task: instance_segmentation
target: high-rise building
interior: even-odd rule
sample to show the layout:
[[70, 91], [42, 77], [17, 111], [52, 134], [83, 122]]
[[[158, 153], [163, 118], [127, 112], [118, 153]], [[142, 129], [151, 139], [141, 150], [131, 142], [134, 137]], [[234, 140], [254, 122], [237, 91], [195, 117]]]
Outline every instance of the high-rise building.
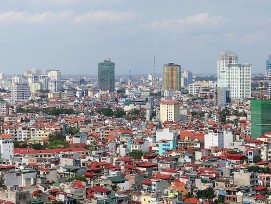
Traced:
[[227, 87], [228, 85], [226, 78], [227, 78], [227, 68], [229, 64], [237, 64], [238, 62], [238, 57], [236, 53], [229, 51], [225, 51], [220, 53], [217, 62], [217, 77], [218, 87]]
[[28, 84], [29, 83], [13, 83], [11, 93], [11, 99], [13, 103], [17, 102], [18, 101], [24, 101], [29, 100], [30, 96], [31, 96], [30, 92], [30, 88]]
[[48, 89], [49, 83], [49, 77], [46, 75], [40, 75], [39, 77], [39, 81], [41, 84], [41, 90], [50, 90]]
[[250, 101], [251, 117], [251, 134], [252, 138], [256, 138], [260, 136], [264, 135], [265, 132], [271, 132], [271, 100], [252, 100]]
[[269, 92], [269, 98], [271, 95], [271, 53], [266, 61], [266, 75], [268, 79], [269, 83], [268, 94]]
[[52, 92], [57, 92], [61, 91], [61, 72], [58, 70], [50, 70], [48, 73], [49, 81], [48, 86], [48, 90], [50, 90]]
[[48, 73], [48, 78], [49, 76], [50, 80], [60, 81], [61, 79], [61, 72], [58, 70], [50, 70]]
[[226, 87], [230, 87], [231, 89], [230, 94], [231, 92], [231, 98], [234, 99], [244, 99], [250, 97], [251, 97], [251, 65], [247, 64], [230, 64], [227, 66], [226, 73]]
[[216, 87], [215, 90], [215, 105], [219, 106], [229, 104], [231, 103], [230, 92], [230, 88], [228, 87]]
[[183, 83], [183, 86], [187, 87], [191, 84], [193, 83], [193, 73], [190, 71], [183, 71], [182, 76], [183, 80], [182, 85]]
[[181, 89], [181, 80], [182, 76], [181, 67], [180, 65], [172, 63], [168, 63], [163, 66], [163, 90], [171, 90], [180, 91]]
[[98, 87], [101, 91], [105, 91], [114, 92], [115, 88], [115, 63], [109, 60], [104, 60], [104, 62], [98, 63]]
[[165, 100], [160, 103], [160, 118], [161, 122], [169, 121], [174, 122], [180, 121], [180, 103], [176, 100]]
[[217, 63], [217, 87], [226, 88], [230, 88], [231, 98], [234, 99], [242, 99], [247, 98], [251, 96], [251, 65], [245, 64], [239, 64], [238, 61], [238, 57], [236, 53], [230, 51], [227, 51], [220, 53]]

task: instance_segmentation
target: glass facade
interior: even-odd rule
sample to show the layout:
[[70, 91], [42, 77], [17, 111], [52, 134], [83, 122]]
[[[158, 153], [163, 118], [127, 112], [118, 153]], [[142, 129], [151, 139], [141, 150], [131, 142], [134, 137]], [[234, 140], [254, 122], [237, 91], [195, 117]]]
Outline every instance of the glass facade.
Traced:
[[252, 138], [256, 138], [260, 136], [264, 135], [265, 132], [271, 132], [271, 101], [269, 100], [252, 100], [250, 101], [251, 115], [251, 134]]
[[109, 60], [104, 60], [104, 62], [98, 63], [98, 87], [101, 91], [105, 91], [114, 92], [115, 88], [115, 63]]

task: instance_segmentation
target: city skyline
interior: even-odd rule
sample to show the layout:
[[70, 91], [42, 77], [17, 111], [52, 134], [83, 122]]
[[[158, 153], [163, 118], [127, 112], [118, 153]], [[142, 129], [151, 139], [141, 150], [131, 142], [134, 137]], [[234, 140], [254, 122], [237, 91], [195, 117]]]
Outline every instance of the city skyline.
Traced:
[[190, 70], [194, 73], [216, 73], [216, 60], [219, 52], [229, 50], [238, 53], [242, 62], [252, 64], [252, 72], [265, 72], [265, 62], [271, 52], [268, 44], [270, 33], [271, 20], [269, 16], [269, 10], [270, 0], [237, 0], [217, 3], [213, 0], [208, 0], [195, 4], [188, 0], [181, 1], [173, 0], [169, 2], [158, 0], [143, 1], [111, 0], [93, 0], [89, 1], [81, 0], [40, 0], [36, 1], [32, 0], [21, 1], [17, 0], [4, 0], [1, 5], [0, 16], [1, 46], [0, 51], [2, 58], [0, 65], [1, 72], [12, 74], [23, 72], [23, 70], [35, 68], [42, 69], [59, 69], [62, 73], [73, 74], [97, 74], [97, 63], [105, 59], [110, 59], [116, 63], [116, 74], [128, 74], [130, 70], [134, 74], [153, 73], [153, 56], [156, 56], [156, 72], [161, 75], [163, 64], [172, 63], [180, 64], [185, 70]]

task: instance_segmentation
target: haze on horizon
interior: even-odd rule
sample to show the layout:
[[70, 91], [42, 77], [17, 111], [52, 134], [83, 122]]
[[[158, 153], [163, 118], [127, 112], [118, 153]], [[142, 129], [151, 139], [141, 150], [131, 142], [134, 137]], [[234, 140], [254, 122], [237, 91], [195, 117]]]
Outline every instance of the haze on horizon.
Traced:
[[116, 64], [116, 74], [128, 74], [130, 70], [135, 74], [148, 73], [153, 72], [153, 59], [156, 55], [156, 73], [161, 73], [163, 64], [173, 62], [182, 65], [182, 67], [195, 73], [215, 73], [218, 53], [225, 50], [231, 50], [238, 54], [240, 63], [251, 63], [253, 72], [265, 72], [265, 61], [270, 53], [271, 19], [270, 14], [271, 0], [230, 0], [226, 1], [208, 0], [197, 1], [193, 0], [138, 0], [134, 1], [124, 0], [2, 0], [0, 11], [0, 52], [1, 56], [0, 65], [0, 71], [9, 74], [19, 74], [28, 69], [58, 69], [64, 74], [97, 74], [97, 64], [105, 59], [111, 58]]

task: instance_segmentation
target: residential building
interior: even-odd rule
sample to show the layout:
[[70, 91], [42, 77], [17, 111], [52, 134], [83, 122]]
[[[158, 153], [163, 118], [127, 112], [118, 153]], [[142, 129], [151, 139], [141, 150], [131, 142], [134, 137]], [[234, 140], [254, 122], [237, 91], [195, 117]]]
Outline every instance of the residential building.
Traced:
[[215, 105], [220, 106], [226, 105], [231, 103], [231, 99], [230, 92], [231, 92], [229, 87], [216, 87], [215, 92]]
[[174, 122], [180, 121], [180, 103], [176, 100], [163, 100], [160, 104], [160, 118], [161, 122], [169, 121]]
[[73, 136], [73, 144], [80, 143], [85, 143], [86, 145], [87, 141], [87, 134], [84, 132], [79, 132]]
[[231, 89], [231, 98], [236, 99], [243, 99], [251, 97], [251, 65], [247, 64], [229, 64], [227, 69], [226, 72], [226, 80], [227, 86], [223, 86], [226, 87], [230, 87]]
[[14, 155], [14, 148], [13, 139], [11, 134], [1, 134], [0, 137], [0, 148], [1, 158], [4, 159], [11, 159]]
[[39, 77], [39, 81], [41, 84], [41, 89], [44, 90], [48, 90], [49, 78], [47, 75], [40, 75]]
[[199, 94], [200, 90], [201, 92], [202, 86], [195, 82], [196, 83], [189, 84], [188, 89], [189, 94], [190, 94], [194, 95]]
[[268, 79], [269, 83], [268, 91], [269, 95], [270, 98], [271, 95], [271, 53], [266, 61], [266, 75]]
[[251, 65], [249, 64], [239, 64], [238, 61], [238, 57], [236, 53], [230, 51], [227, 51], [220, 53], [217, 63], [217, 87], [228, 87], [230, 88], [231, 98], [236, 99], [244, 99], [250, 97], [251, 97]]
[[40, 90], [41, 90], [41, 83], [39, 82], [33, 82], [35, 83], [31, 83], [30, 86], [30, 91], [31, 93], [35, 93]]
[[209, 131], [208, 133], [204, 135], [204, 148], [208, 149], [212, 147], [216, 147], [223, 148], [224, 146], [224, 140], [222, 132], [218, 131]]
[[191, 84], [193, 83], [193, 73], [190, 71], [183, 71], [182, 75], [183, 83], [182, 81], [182, 86], [187, 87]]
[[180, 65], [172, 63], [168, 63], [163, 66], [163, 90], [171, 90], [180, 91], [181, 89], [181, 80], [182, 76], [181, 67]]
[[61, 72], [58, 70], [51, 70], [48, 72], [48, 76], [50, 80], [59, 81], [61, 80]]
[[227, 79], [227, 68], [229, 64], [237, 64], [238, 62], [238, 57], [236, 53], [229, 51], [225, 51], [220, 53], [217, 62], [217, 77], [218, 87], [228, 87], [228, 83], [226, 79]]
[[115, 63], [109, 60], [104, 60], [104, 62], [98, 63], [98, 87], [101, 91], [105, 91], [114, 92], [115, 88]]
[[31, 96], [30, 91], [29, 85], [26, 83], [13, 83], [11, 93], [11, 101], [14, 103], [20, 101], [25, 101], [29, 100], [30, 96]]
[[156, 142], [158, 142], [164, 140], [176, 140], [178, 136], [178, 132], [171, 130], [173, 129], [167, 128], [163, 128], [165, 129], [157, 130], [156, 133]]
[[61, 89], [61, 72], [58, 70], [50, 70], [48, 73], [49, 81], [48, 86], [48, 90], [50, 90], [52, 92], [59, 92]]
[[0, 115], [4, 115], [8, 114], [8, 103], [4, 101], [0, 101]]
[[172, 150], [176, 150], [177, 144], [176, 140], [162, 140], [158, 143], [159, 151], [159, 155], [161, 156], [167, 152], [168, 151]]

